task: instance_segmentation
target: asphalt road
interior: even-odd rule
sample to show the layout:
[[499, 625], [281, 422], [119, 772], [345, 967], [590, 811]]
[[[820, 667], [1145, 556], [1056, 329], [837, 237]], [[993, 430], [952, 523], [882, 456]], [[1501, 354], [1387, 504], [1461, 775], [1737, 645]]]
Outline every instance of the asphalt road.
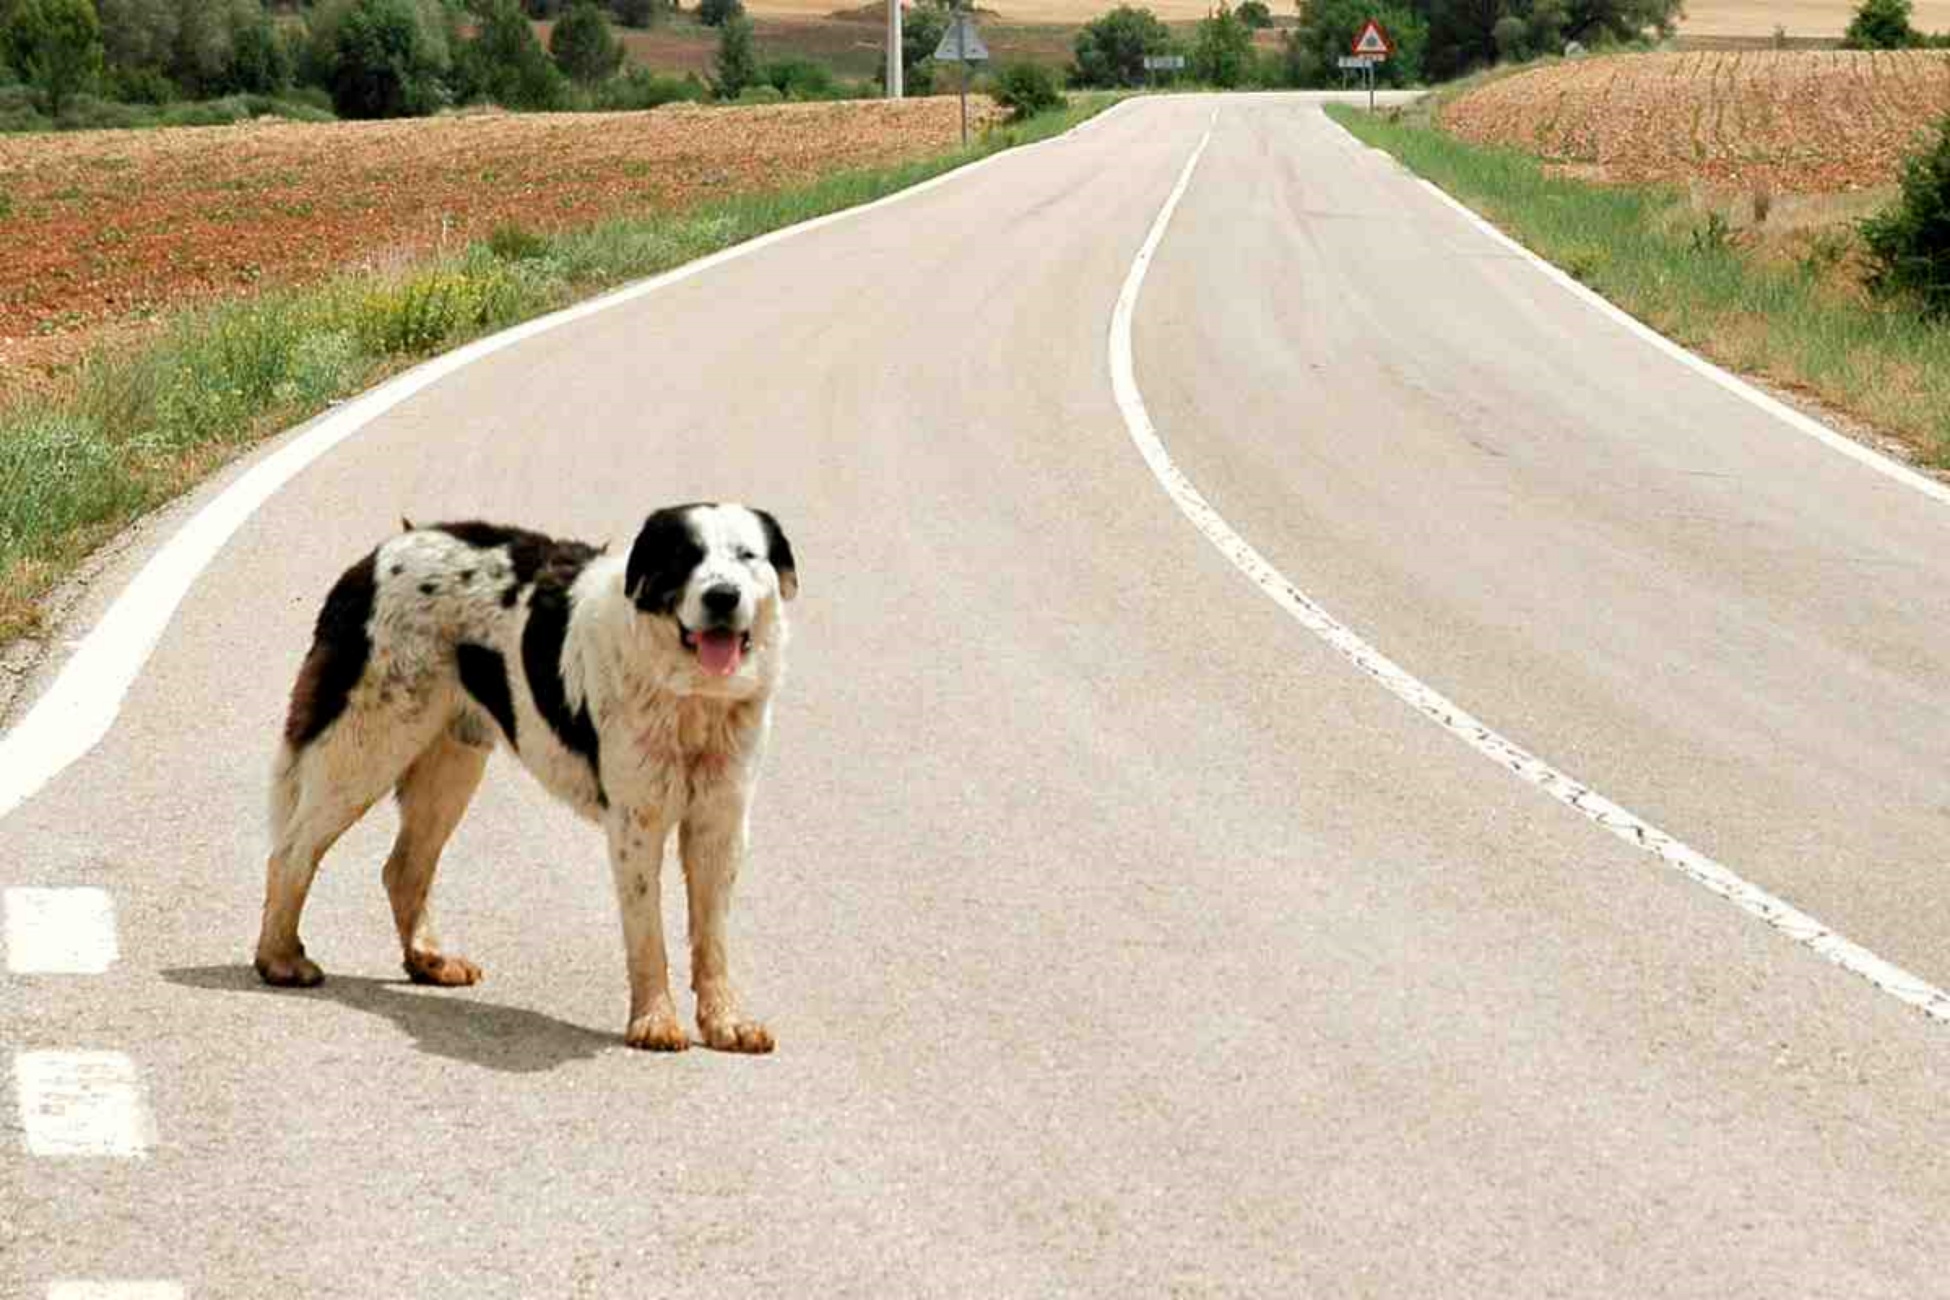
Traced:
[[[1946, 507], [1837, 454], [1663, 356], [1564, 291], [1325, 120], [1313, 98], [1143, 101], [1074, 135], [501, 352], [412, 399], [292, 481], [223, 549], [173, 621], [106, 741], [0, 825], [0, 884], [102, 886], [115, 901], [122, 959], [100, 976], [0, 976], [0, 1044], [124, 1051], [140, 1071], [154, 1142], [139, 1159], [0, 1155], [0, 1283], [38, 1298], [55, 1278], [172, 1279], [193, 1297], [806, 1295], [1919, 1296], [1945, 1293], [1950, 1031], [1783, 937], [1430, 726], [1272, 604], [1181, 517], [1135, 451], [1110, 389], [1106, 325], [1134, 255], [1208, 125], [1212, 139], [1152, 264], [1136, 314], [1134, 368], [1162, 440], [1215, 507], [1290, 579], [1412, 673], [1605, 794], [1923, 979], [1947, 982]], [[780, 1039], [770, 1058], [626, 1051], [621, 945], [602, 844], [501, 756], [447, 855], [436, 893], [444, 936], [488, 977], [458, 993], [404, 984], [379, 876], [392, 814], [378, 811], [328, 857], [305, 922], [322, 989], [269, 992], [249, 970], [261, 892], [265, 775], [290, 679], [330, 580], [399, 519], [484, 516], [621, 542], [658, 503], [739, 497], [778, 514], [800, 560], [793, 653], [731, 930], [745, 1000]]]

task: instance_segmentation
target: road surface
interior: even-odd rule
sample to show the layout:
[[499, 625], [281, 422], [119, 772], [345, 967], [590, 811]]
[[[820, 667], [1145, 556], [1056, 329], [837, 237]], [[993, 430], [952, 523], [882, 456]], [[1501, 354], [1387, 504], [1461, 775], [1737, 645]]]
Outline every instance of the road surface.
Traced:
[[[126, 1155], [39, 1155], [13, 1098], [0, 1168], [0, 1287], [37, 1298], [60, 1280], [159, 1280], [195, 1297], [811, 1295], [1926, 1296], [1944, 1288], [1949, 1029], [1772, 929], [1433, 726], [1287, 615], [1186, 520], [1138, 453], [1111, 385], [1110, 319], [1135, 257], [1210, 131], [1136, 299], [1129, 363], [1162, 444], [1217, 511], [1289, 580], [1413, 676], [1612, 800], [1924, 981], [1948, 983], [1949, 508], [1802, 435], [1597, 313], [1324, 118], [1317, 97], [1179, 97], [1130, 104], [1084, 130], [506, 349], [417, 394], [293, 479], [246, 523], [191, 589], [103, 742], [0, 824], [0, 885], [100, 888], [113, 905], [119, 958], [102, 973], [0, 975], [0, 1033], [15, 1085], [55, 1053], [116, 1052], [130, 1072], [94, 1078], [137, 1114]], [[399, 520], [486, 516], [619, 543], [659, 503], [744, 498], [779, 515], [801, 563], [792, 657], [732, 924], [734, 969], [781, 1045], [770, 1058], [626, 1051], [621, 943], [602, 844], [502, 755], [448, 852], [436, 894], [445, 938], [488, 974], [460, 993], [405, 984], [379, 879], [392, 813], [378, 810], [326, 859], [304, 929], [329, 981], [310, 993], [262, 989], [249, 966], [261, 895], [265, 775], [289, 682], [331, 579]], [[97, 609], [144, 557], [146, 540], [99, 581]]]

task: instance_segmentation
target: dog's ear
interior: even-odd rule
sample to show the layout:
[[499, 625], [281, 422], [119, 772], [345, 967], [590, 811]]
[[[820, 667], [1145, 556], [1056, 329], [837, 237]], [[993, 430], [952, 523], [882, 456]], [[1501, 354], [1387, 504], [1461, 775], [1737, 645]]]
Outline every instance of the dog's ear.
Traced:
[[625, 591], [638, 608], [648, 613], [672, 613], [688, 579], [705, 555], [691, 529], [686, 508], [666, 508], [649, 515], [633, 544], [626, 564]]
[[796, 596], [798, 589], [796, 565], [790, 544], [774, 516], [763, 510], [752, 511], [760, 522], [767, 541], [768, 560], [777, 573], [780, 593], [783, 599], [790, 600]]

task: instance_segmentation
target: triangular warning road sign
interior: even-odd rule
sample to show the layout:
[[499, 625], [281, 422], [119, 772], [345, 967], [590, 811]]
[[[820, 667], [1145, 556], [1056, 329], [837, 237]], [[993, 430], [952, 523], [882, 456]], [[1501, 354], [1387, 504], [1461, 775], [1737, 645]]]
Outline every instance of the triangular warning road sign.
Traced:
[[1394, 45], [1377, 21], [1369, 19], [1353, 42], [1352, 54], [1385, 57], [1394, 53]]

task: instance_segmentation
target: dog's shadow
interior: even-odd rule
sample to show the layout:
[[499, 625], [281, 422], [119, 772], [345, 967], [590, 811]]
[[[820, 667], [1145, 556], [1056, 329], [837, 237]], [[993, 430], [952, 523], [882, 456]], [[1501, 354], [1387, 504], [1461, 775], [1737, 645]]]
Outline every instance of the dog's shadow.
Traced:
[[572, 1061], [592, 1058], [618, 1044], [618, 1038], [536, 1012], [463, 997], [442, 996], [436, 991], [420, 991], [408, 981], [330, 974], [321, 985], [310, 989], [272, 988], [263, 984], [249, 964], [164, 969], [162, 978], [181, 987], [222, 992], [329, 1001], [392, 1021], [426, 1053], [509, 1073], [535, 1073], [551, 1070]]

